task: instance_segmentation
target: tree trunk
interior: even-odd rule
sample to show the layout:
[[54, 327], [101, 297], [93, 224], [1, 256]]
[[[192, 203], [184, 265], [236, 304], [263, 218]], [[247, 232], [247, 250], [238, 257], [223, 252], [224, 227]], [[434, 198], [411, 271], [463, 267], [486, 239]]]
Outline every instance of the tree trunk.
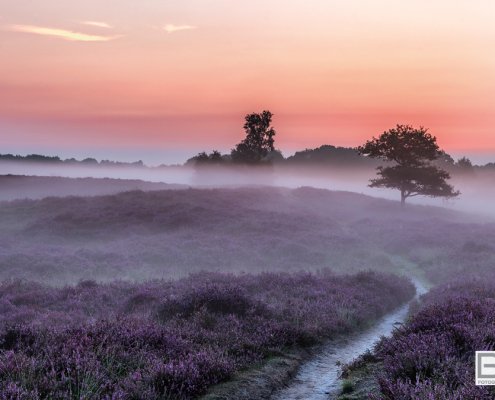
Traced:
[[401, 208], [404, 209], [405, 205], [406, 196], [405, 194], [405, 190], [401, 190]]

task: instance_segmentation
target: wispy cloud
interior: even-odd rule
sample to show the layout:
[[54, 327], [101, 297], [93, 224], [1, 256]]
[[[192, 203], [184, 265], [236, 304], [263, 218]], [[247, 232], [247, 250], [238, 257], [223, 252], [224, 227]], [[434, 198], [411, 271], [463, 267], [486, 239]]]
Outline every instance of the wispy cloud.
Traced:
[[78, 21], [82, 24], [89, 25], [106, 28], [112, 28], [114, 27], [108, 24], [103, 22], [89, 21]]
[[5, 29], [12, 31], [22, 32], [53, 36], [59, 37], [67, 40], [76, 41], [106, 41], [114, 39], [121, 37], [121, 35], [115, 36], [101, 36], [91, 35], [69, 31], [67, 30], [30, 26], [20, 25], [9, 25]]
[[196, 27], [195, 26], [185, 25], [176, 26], [176, 25], [169, 24], [165, 26], [164, 29], [169, 33], [180, 30], [192, 29], [196, 29]]

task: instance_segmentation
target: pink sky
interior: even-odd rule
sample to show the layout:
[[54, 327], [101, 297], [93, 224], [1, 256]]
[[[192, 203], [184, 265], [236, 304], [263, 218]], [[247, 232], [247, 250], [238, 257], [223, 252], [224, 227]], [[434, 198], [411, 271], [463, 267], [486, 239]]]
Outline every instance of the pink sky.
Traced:
[[143, 0], [139, 2], [118, 2], [106, 0], [49, 0], [26, 2], [4, 0], [0, 5], [0, 137], [3, 148], [24, 149], [28, 152], [42, 152], [44, 148], [107, 148], [110, 154], [114, 148], [153, 148], [230, 149], [243, 138], [243, 118], [248, 113], [270, 109], [277, 132], [275, 145], [283, 150], [311, 148], [325, 144], [356, 146], [398, 124], [426, 125], [438, 139], [439, 145], [449, 152], [495, 152], [495, 23], [495, 1], [423, 0], [298, 1], [274, 0], [235, 2], [224, 0]]

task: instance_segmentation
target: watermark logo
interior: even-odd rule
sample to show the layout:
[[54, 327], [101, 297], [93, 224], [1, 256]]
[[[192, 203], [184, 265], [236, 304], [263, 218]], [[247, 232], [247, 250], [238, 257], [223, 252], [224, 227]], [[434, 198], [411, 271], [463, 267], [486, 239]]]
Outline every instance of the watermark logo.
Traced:
[[476, 372], [475, 370], [476, 385], [495, 385], [495, 351], [476, 351]]

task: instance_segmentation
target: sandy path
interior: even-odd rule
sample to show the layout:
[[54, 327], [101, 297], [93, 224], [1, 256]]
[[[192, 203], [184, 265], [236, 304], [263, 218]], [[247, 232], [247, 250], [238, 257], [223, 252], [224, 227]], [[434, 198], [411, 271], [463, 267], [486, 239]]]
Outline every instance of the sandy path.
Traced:
[[[348, 339], [340, 343], [330, 342], [319, 354], [301, 366], [295, 378], [291, 381], [289, 386], [275, 392], [269, 399], [273, 400], [327, 400], [333, 398], [340, 392], [341, 382], [338, 378], [339, 370], [335, 362], [348, 363], [371, 347], [382, 335], [389, 335], [397, 324], [402, 323], [407, 315], [409, 305], [408, 303], [379, 320], [375, 326], [363, 332], [349, 335]], [[427, 291], [417, 279], [412, 278], [417, 290], [417, 297]]]

